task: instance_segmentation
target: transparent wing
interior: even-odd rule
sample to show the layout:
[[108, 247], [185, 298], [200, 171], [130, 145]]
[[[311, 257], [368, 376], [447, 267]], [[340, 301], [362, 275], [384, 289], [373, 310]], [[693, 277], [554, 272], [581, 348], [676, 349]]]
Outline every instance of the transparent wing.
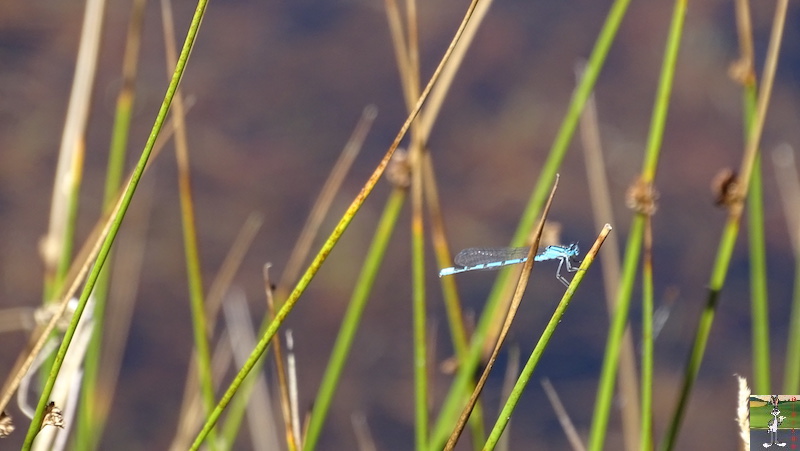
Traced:
[[457, 266], [466, 267], [510, 260], [525, 258], [528, 254], [530, 247], [509, 248], [471, 248], [465, 249], [458, 253], [454, 258], [454, 262]]

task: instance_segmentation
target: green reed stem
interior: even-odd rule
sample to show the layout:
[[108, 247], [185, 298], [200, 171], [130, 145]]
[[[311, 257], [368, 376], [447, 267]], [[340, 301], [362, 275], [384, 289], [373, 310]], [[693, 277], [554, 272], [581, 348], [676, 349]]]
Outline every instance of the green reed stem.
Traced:
[[718, 303], [720, 291], [723, 287], [740, 226], [745, 197], [749, 191], [749, 186], [757, 158], [760, 139], [772, 91], [788, 5], [788, 0], [779, 0], [776, 4], [774, 19], [758, 98], [755, 119], [747, 134], [747, 142], [735, 189], [730, 193], [728, 205], [729, 213], [727, 222], [724, 228], [710, 282], [708, 295], [689, 357], [677, 406], [661, 445], [662, 450], [673, 449], [688, 404], [688, 400], [702, 361]]
[[576, 272], [571, 282], [541, 335], [538, 341], [500, 413], [492, 430], [483, 448], [485, 450], [493, 450], [510, 420], [511, 416], [541, 357], [572, 299], [574, 294], [592, 263], [596, 254], [606, 235], [612, 228], [607, 224], [597, 242], [590, 252], [588, 252], [581, 265], [580, 270]]
[[753, 384], [754, 393], [771, 393], [770, 386], [770, 367], [768, 300], [765, 233], [764, 228], [764, 215], [763, 192], [761, 165], [761, 159], [758, 155], [753, 170], [753, 175], [748, 196], [748, 237], [750, 257], [751, 307], [752, 326]]
[[388, 199], [375, 233], [346, 311], [318, 391], [310, 418], [303, 447], [304, 451], [311, 451], [315, 449], [337, 388], [354, 339], [378, 272], [386, 255], [386, 251], [407, 195], [406, 189], [398, 189], [393, 190]]
[[[766, 251], [764, 224], [763, 184], [762, 180], [761, 158], [759, 154], [754, 163], [750, 189], [748, 195], [748, 237], [750, 257], [751, 307], [752, 326], [753, 386], [754, 393], [771, 393], [770, 384], [768, 299], [767, 282]], [[757, 88], [755, 84], [755, 77], [752, 77], [744, 87], [743, 97], [745, 141], [749, 138], [756, 116]]]
[[633, 219], [629, 233], [625, 256], [623, 261], [622, 276], [617, 296], [617, 307], [613, 315], [606, 346], [593, 417], [593, 421], [587, 449], [602, 449], [613, 392], [621, 339], [627, 323], [627, 316], [638, 266], [644, 229], [644, 216], [636, 215]]
[[[431, 220], [431, 228], [432, 242], [437, 263], [440, 268], [449, 266], [452, 261], [452, 256], [447, 242], [444, 223], [441, 212], [433, 164], [429, 153], [425, 153], [424, 167], [425, 173], [425, 192], [429, 206], [429, 212]], [[451, 339], [455, 352], [455, 358], [459, 365], [466, 359], [469, 348], [467, 333], [464, 323], [464, 317], [454, 277], [445, 277], [440, 280]], [[469, 418], [469, 425], [472, 436], [473, 449], [479, 450], [480, 445], [485, 441], [484, 419], [482, 403], [479, 401], [475, 406]]]
[[[617, 369], [623, 334], [626, 326], [638, 257], [646, 223], [646, 215], [652, 214], [652, 210], [637, 213], [633, 221], [627, 247], [622, 280], [606, 348], [588, 446], [589, 450], [599, 450], [603, 447], [616, 378]], [[676, 63], [685, 17], [687, 4], [687, 0], [676, 0], [668, 35], [660, 78], [653, 111], [642, 173], [640, 177], [640, 185], [645, 189], [644, 196], [653, 197], [653, 192], [649, 191], [654, 179], [658, 163], [674, 77]], [[648, 202], [656, 201], [651, 198]]]
[[412, 166], [412, 212], [411, 230], [412, 264], [412, 292], [413, 344], [414, 348], [413, 357], [415, 400], [415, 449], [421, 451], [425, 449], [428, 439], [428, 357], [426, 332], [427, 322], [426, 316], [425, 267], [425, 245], [423, 221], [422, 188], [422, 173], [421, 150], [417, 154], [417, 163]]
[[654, 293], [653, 282], [652, 235], [651, 217], [646, 216], [644, 227], [644, 252], [642, 264], [642, 327], [641, 390], [641, 429], [639, 450], [644, 451], [650, 451], [653, 446], [652, 428], [653, 354], [654, 341], [653, 332]]
[[705, 348], [714, 318], [721, 288], [730, 262], [739, 228], [738, 222], [730, 224], [724, 229], [711, 278], [712, 282], [709, 291], [706, 304], [701, 315], [700, 320], [684, 374], [684, 379], [677, 406], [666, 434], [661, 445], [661, 450], [669, 450], [673, 449], [688, 401], [692, 389], [703, 358]]
[[[200, 396], [203, 402], [204, 412], [208, 413], [214, 405], [214, 391], [211, 360], [211, 352], [209, 348], [209, 329], [206, 314], [205, 298], [203, 283], [191, 181], [191, 171], [189, 159], [188, 141], [185, 123], [185, 110], [182, 96], [178, 90], [175, 96], [172, 116], [175, 123], [175, 153], [177, 165], [177, 178], [179, 195], [182, 231], [192, 324], [194, 345], [195, 349]], [[162, 20], [165, 40], [165, 54], [168, 67], [175, 59], [175, 40], [174, 21], [170, 1], [161, 1]], [[216, 435], [213, 431], [209, 446], [213, 450], [217, 449]]]

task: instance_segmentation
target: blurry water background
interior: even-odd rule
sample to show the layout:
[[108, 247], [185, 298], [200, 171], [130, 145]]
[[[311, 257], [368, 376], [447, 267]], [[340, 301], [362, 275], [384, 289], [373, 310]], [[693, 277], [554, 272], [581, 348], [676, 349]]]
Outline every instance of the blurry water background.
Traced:
[[[365, 105], [376, 104], [380, 113], [332, 211], [338, 219], [386, 150], [406, 116], [383, 3], [377, 0], [287, 1], [212, 0], [181, 88], [196, 101], [187, 118], [204, 276], [209, 284], [242, 222], [253, 211], [263, 212], [265, 223], [236, 280], [258, 316], [265, 312], [261, 266], [270, 260], [278, 277], [306, 214]], [[565, 2], [496, 0], [456, 78], [429, 141], [452, 248], [507, 245], [562, 119], [575, 82], [574, 64], [587, 57], [612, 2], [585, 0]], [[726, 212], [714, 206], [709, 183], [723, 167], [737, 167], [743, 150], [740, 87], [727, 76], [728, 65], [738, 57], [732, 1], [690, 2], [656, 184], [661, 196], [654, 222], [657, 302], [672, 302], [671, 315], [655, 345], [655, 436], [661, 438], [673, 405], [701, 307]], [[41, 303], [42, 266], [36, 244], [47, 228], [53, 177], [82, 20], [83, 2], [30, 1], [0, 4], [0, 308]], [[118, 391], [101, 449], [165, 449], [174, 431], [191, 347], [191, 329], [172, 151], [161, 155], [146, 178], [156, 188], [141, 285]], [[409, 233], [407, 216], [401, 222], [376, 285], [319, 449], [354, 449], [350, 415], [363, 411], [381, 450], [410, 450], [413, 442]], [[615, 216], [614, 232], [624, 244], [631, 214], [625, 207], [624, 192], [639, 172], [672, 6], [671, 2], [633, 2], [596, 86], [598, 111]], [[582, 434], [588, 430], [608, 326], [599, 270], [589, 273], [545, 354], [511, 423], [512, 449], [563, 449], [568, 445], [537, 380], [550, 377]], [[744, 227], [677, 448], [688, 449], [703, 441], [718, 449], [734, 449], [735, 374], [751, 375], [748, 265]], [[769, 255], [771, 345], [775, 356], [784, 356], [794, 268], [789, 238], [772, 166], [772, 151], [780, 144], [800, 145], [800, 10], [792, 5], [763, 139], [767, 243]], [[344, 309], [390, 187], [382, 181], [286, 322], [295, 332], [302, 404], [312, 402]], [[90, 125], [78, 236], [81, 243], [99, 214], [106, 161], [130, 2], [109, 2]], [[158, 2], [149, 2], [129, 157], [138, 159], [167, 85]], [[565, 160], [551, 218], [563, 224], [563, 241], [590, 244], [595, 235], [580, 143], [576, 137]], [[564, 287], [553, 277], [554, 265], [538, 264], [509, 343], [530, 350]], [[419, 2], [422, 79], [428, 79], [462, 17], [468, 1]], [[490, 273], [459, 275], [459, 289], [468, 307], [479, 311], [494, 279]], [[430, 258], [429, 314], [438, 320], [438, 361], [450, 355], [434, 260]], [[753, 5], [759, 72], [768, 38], [773, 4]], [[27, 338], [21, 333], [3, 334], [0, 369], [9, 368]], [[176, 27], [182, 40], [195, 3], [175, 2]], [[500, 401], [496, 374], [484, 395], [491, 413]], [[621, 447], [618, 416], [612, 415], [608, 449]], [[28, 426], [12, 406], [21, 430], [2, 445], [14, 446]], [[779, 386], [783, 358], [773, 358], [773, 385]], [[631, 314], [635, 335], [640, 332], [637, 290]], [[443, 375], [432, 400], [439, 405], [448, 379]], [[329, 218], [322, 230], [326, 236], [336, 222]]]

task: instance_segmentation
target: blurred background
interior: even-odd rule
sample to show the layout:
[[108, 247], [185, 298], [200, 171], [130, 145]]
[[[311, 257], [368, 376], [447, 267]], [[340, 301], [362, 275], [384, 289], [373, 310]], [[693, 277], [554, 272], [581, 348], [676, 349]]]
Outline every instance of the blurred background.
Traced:
[[[264, 224], [235, 280], [258, 318], [264, 311], [262, 264], [272, 261], [275, 278], [279, 277], [308, 211], [366, 104], [375, 104], [380, 113], [321, 233], [326, 237], [391, 143], [406, 115], [383, 3], [377, 0], [289, 1], [212, 0], [181, 88], [195, 103], [186, 118], [206, 290], [243, 222], [253, 211], [263, 214]], [[540, 172], [575, 85], [574, 66], [588, 56], [612, 2], [584, 0], [565, 2], [497, 0], [483, 23], [446, 100], [429, 140], [452, 249], [508, 244]], [[656, 437], [660, 440], [673, 409], [726, 213], [714, 206], [710, 183], [721, 168], [738, 167], [742, 156], [741, 89], [726, 73], [738, 54], [732, 1], [690, 2], [656, 183], [660, 196], [654, 223], [655, 305], [671, 304], [669, 318], [656, 342], [654, 406]], [[0, 308], [40, 305], [43, 269], [37, 243], [47, 230], [53, 178], [81, 27], [84, 3], [37, 1], [0, 3], [0, 302]], [[165, 449], [174, 434], [192, 342], [174, 157], [170, 146], [144, 178], [154, 190], [140, 288], [118, 388], [101, 449]], [[364, 413], [380, 450], [405, 450], [413, 447], [413, 403], [409, 213], [406, 209], [376, 284], [318, 449], [354, 449], [351, 414]], [[632, 2], [597, 84], [596, 99], [614, 210], [613, 232], [624, 244], [631, 215], [624, 202], [624, 192], [639, 172], [672, 8], [671, 2]], [[581, 434], [588, 433], [608, 327], [600, 271], [594, 270], [585, 279], [540, 363], [509, 428], [512, 449], [563, 449], [568, 445], [538, 381], [546, 376], [553, 382]], [[677, 447], [688, 450], [701, 440], [723, 450], [735, 447], [736, 374], [751, 377], [750, 314], [746, 230], [744, 226]], [[771, 158], [778, 144], [800, 144], [800, 10], [792, 4], [763, 140], [773, 385], [780, 387], [795, 264]], [[285, 324], [294, 330], [302, 407], [312, 403], [345, 307], [391, 185], [382, 180]], [[77, 243], [84, 240], [99, 216], [110, 135], [131, 1], [113, 1], [108, 4], [89, 130]], [[146, 140], [167, 85], [159, 4], [149, 1], [137, 88], [136, 113], [131, 133], [130, 162], [135, 161]], [[550, 217], [562, 224], [562, 241], [589, 245], [596, 237], [580, 140], [576, 136], [561, 170], [561, 182]], [[538, 264], [507, 346], [519, 346], [525, 356], [532, 348], [564, 288], [553, 276], [555, 264]], [[469, 1], [442, 0], [418, 4], [422, 79], [427, 81], [463, 16]], [[433, 256], [429, 263], [429, 312], [438, 341], [437, 363], [452, 355]], [[459, 289], [467, 308], [479, 312], [495, 278], [490, 272], [458, 276]], [[773, 12], [771, 2], [752, 5], [759, 75]], [[21, 332], [3, 333], [0, 368], [4, 378], [28, 338]], [[183, 40], [195, 3], [181, 0], [174, 4], [179, 40]], [[494, 375], [484, 395], [490, 418], [500, 402], [500, 375]], [[607, 448], [621, 447], [619, 416], [613, 414]], [[11, 406], [19, 430], [3, 444], [20, 444], [28, 425]], [[636, 289], [631, 314], [634, 337], [640, 333], [640, 296]], [[449, 380], [443, 376], [432, 398], [438, 409]]]

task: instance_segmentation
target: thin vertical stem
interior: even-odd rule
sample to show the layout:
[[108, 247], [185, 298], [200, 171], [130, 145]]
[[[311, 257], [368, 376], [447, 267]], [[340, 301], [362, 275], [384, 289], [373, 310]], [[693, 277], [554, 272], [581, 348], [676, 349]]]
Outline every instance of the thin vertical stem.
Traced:
[[642, 267], [642, 319], [641, 404], [641, 429], [639, 450], [644, 451], [649, 451], [653, 448], [652, 425], [653, 357], [654, 338], [653, 333], [653, 314], [654, 308], [653, 269], [652, 246], [653, 242], [652, 233], [652, 222], [650, 216], [645, 216], [643, 243], [644, 247]]
[[173, 75], [149, 137], [129, 183], [121, 199], [120, 206], [111, 223], [108, 234], [104, 240], [80, 297], [77, 307], [57, 353], [49, 376], [43, 388], [37, 409], [23, 445], [23, 450], [30, 450], [34, 439], [41, 427], [46, 405], [48, 404], [55, 381], [78, 323], [110, 250], [117, 233], [143, 173], [146, 165], [166, 118], [173, 98], [184, 73], [188, 59], [200, 26], [207, 4], [207, 0], [198, 0], [195, 12]]
[[772, 91], [788, 5], [788, 0], [778, 0], [763, 74], [760, 86], [754, 125], [749, 133], [738, 178], [730, 196], [728, 220], [724, 228], [710, 280], [707, 298], [689, 357], [677, 406], [669, 425], [661, 447], [664, 451], [673, 449], [688, 404], [688, 400], [699, 370], [715, 315], [721, 289], [724, 285], [731, 258], [740, 226], [745, 197], [749, 190], [749, 186], [758, 151], [759, 144]]
[[643, 190], [635, 196], [643, 203], [636, 206], [637, 213], [633, 220], [627, 246], [622, 279], [618, 295], [615, 312], [608, 338], [597, 396], [588, 446], [590, 450], [601, 450], [604, 442], [614, 388], [622, 339], [627, 321], [637, 264], [647, 219], [655, 210], [654, 192], [652, 185], [657, 167], [673, 82], [676, 63], [685, 17], [687, 4], [687, 0], [676, 0], [667, 39], [657, 93], [653, 109], [642, 172], [635, 188]]

